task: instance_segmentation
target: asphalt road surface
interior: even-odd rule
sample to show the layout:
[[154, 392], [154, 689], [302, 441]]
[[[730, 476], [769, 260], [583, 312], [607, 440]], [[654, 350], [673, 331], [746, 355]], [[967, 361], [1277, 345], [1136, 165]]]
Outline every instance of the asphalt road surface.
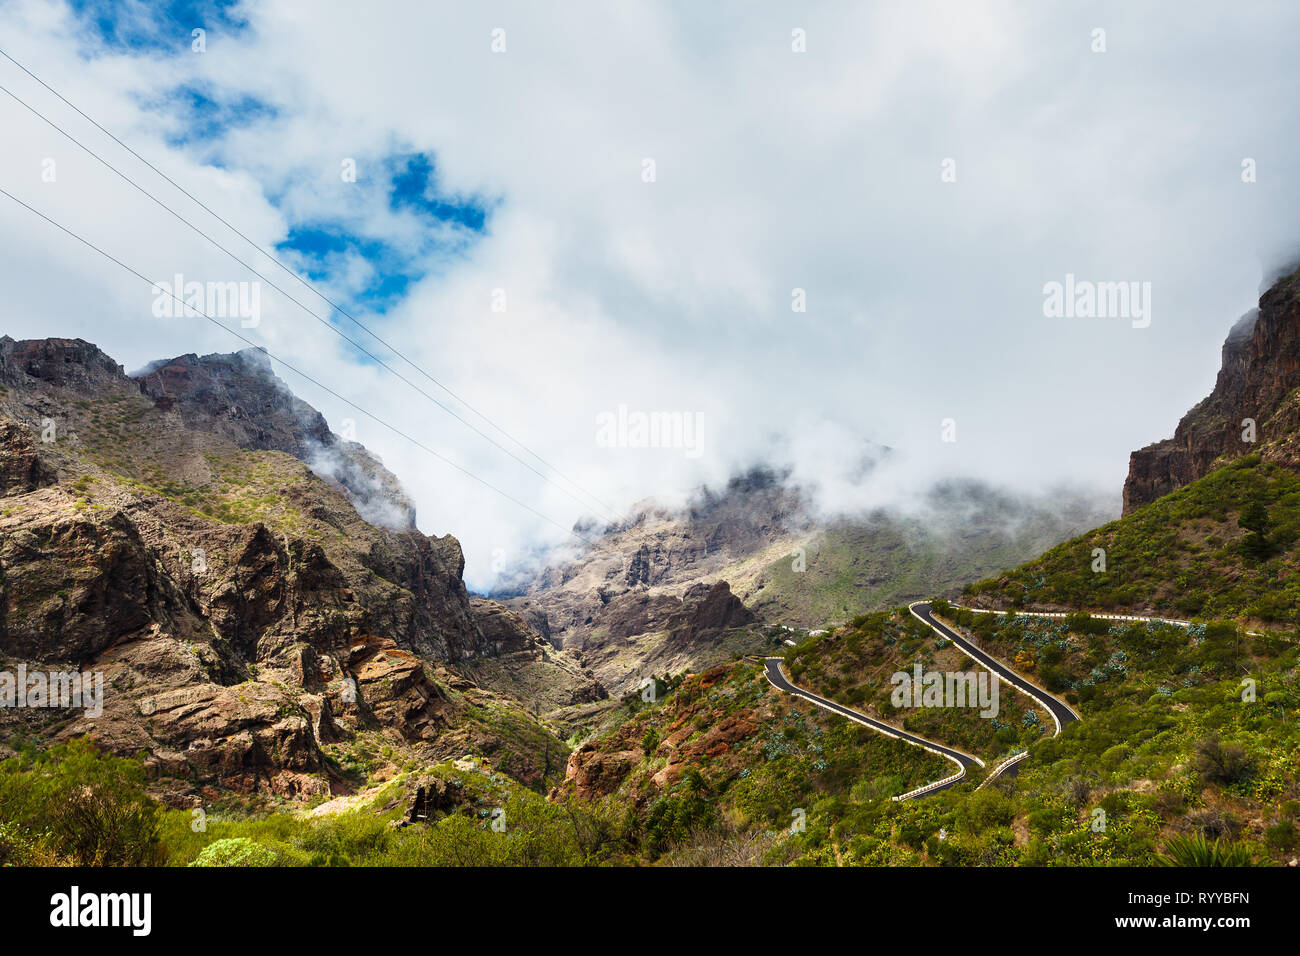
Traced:
[[911, 613], [944, 637], [950, 640], [968, 656], [995, 673], [1006, 681], [1044, 706], [1056, 720], [1058, 734], [1065, 724], [1081, 719], [1078, 714], [1067, 704], [1026, 680], [1006, 665], [982, 650], [962, 635], [932, 617], [929, 602], [916, 602], [909, 607]]

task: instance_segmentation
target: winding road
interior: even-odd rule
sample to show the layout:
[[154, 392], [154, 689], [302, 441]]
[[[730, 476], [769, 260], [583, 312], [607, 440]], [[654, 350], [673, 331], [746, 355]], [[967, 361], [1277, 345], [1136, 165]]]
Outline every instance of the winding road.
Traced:
[[1005, 681], [1043, 706], [1052, 716], [1056, 724], [1056, 734], [1060, 733], [1065, 724], [1080, 719], [1079, 715], [1067, 704], [1028, 681], [1005, 664], [985, 652], [972, 642], [953, 629], [933, 617], [929, 602], [916, 602], [909, 606], [910, 612], [941, 635], [954, 643], [964, 654], [995, 673]]
[[[952, 775], [892, 798], [896, 801], [911, 799], [944, 790], [958, 783], [972, 766], [986, 766], [981, 759], [879, 721], [799, 687], [789, 680], [782, 669], [783, 657], [764, 658], [765, 674], [769, 682], [779, 690], [804, 698], [815, 705], [884, 734], [935, 753], [953, 762], [959, 769]], [[929, 602], [915, 602], [908, 607], [910, 612], [942, 637], [950, 641], [964, 654], [1040, 704], [1052, 717], [1056, 726], [1054, 736], [1060, 733], [1065, 724], [1082, 719], [1069, 705], [1033, 684], [1005, 664], [985, 652], [967, 638], [933, 617]], [[1027, 756], [1027, 750], [1006, 759], [991, 771], [979, 787], [985, 786]], [[1045, 613], [1032, 616], [1061, 617], [1066, 615]], [[1144, 618], [1122, 618], [1126, 620], [1148, 620]]]
[[768, 681], [780, 690], [803, 698], [817, 706], [889, 736], [938, 754], [956, 764], [958, 772], [953, 775], [934, 782], [895, 799], [904, 799], [938, 791], [952, 786], [962, 779], [970, 766], [986, 766], [979, 758], [942, 745], [869, 717], [849, 708], [812, 693], [792, 683], [785, 675], [781, 667], [783, 659], [779, 657], [764, 658], [765, 672]]

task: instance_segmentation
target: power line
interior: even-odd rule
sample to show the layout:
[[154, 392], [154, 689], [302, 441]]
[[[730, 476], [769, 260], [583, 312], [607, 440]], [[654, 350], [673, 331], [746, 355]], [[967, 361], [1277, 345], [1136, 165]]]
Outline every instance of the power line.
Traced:
[[286, 298], [318, 322], [328, 328], [346, 342], [387, 370], [467, 427], [548, 483], [553, 485], [586, 509], [592, 506], [557, 484], [536, 468], [506, 448], [392, 367], [382, 359], [345, 334], [325, 318], [318, 315], [270, 279], [178, 213], [51, 120], [1, 84], [0, 90], [9, 96], [153, 202]]
[[[589, 499], [583, 506], [591, 508], [593, 501], [607, 520], [615, 520], [614, 509], [525, 445], [420, 366], [319, 290], [271, 252], [260, 245], [199, 199], [2, 49], [0, 54], [195, 203], [336, 311], [426, 378], [465, 408]], [[248, 270], [318, 321], [326, 325], [343, 339], [415, 389], [463, 424], [545, 480], [555, 485], [550, 478], [506, 448], [341, 332], [332, 323], [318, 315], [157, 198], [54, 122], [5, 87], [0, 86], [1, 90], [80, 148]], [[567, 489], [561, 488], [569, 496], [574, 497]]]
[[[339, 393], [312, 376], [302, 371], [203, 311], [187, 304], [175, 294], [168, 293], [183, 308], [197, 313], [211, 323], [265, 354], [268, 358], [331, 395], [337, 399], [475, 481], [536, 516], [589, 545], [594, 545], [593, 541], [521, 501], [410, 435]], [[151, 288], [159, 288], [159, 284], [82, 236], [46, 215], [0, 186], [0, 193], [43, 220], [143, 281], [150, 283]]]

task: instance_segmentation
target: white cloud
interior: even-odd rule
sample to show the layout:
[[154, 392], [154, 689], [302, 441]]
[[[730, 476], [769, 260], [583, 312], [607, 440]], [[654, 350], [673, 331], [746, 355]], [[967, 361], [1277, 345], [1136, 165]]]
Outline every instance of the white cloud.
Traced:
[[[1068, 479], [1118, 488], [1131, 449], [1169, 434], [1178, 416], [1210, 388], [1225, 331], [1252, 303], [1260, 269], [1295, 250], [1294, 58], [1288, 46], [1300, 13], [1283, 4], [1250, 6], [1225, 17], [1211, 4], [1102, 5], [1085, 12], [1027, 4], [675, 4], [389, 4], [362, 17], [287, 1], [246, 5], [250, 30], [232, 37], [211, 29], [206, 54], [149, 55], [77, 57], [93, 41], [48, 3], [18, 2], [0, 9], [2, 46], [267, 248], [295, 223], [337, 217], [415, 250], [428, 237], [365, 191], [340, 182], [339, 165], [415, 149], [435, 154], [443, 190], [498, 199], [485, 236], [463, 255], [430, 259], [430, 273], [375, 327], [456, 392], [614, 506], [725, 475], [778, 448], [814, 477], [867, 440], [894, 446], [917, 483], [938, 472], [982, 476], [1029, 488]], [[238, 344], [200, 321], [163, 324], [148, 317], [149, 291], [3, 200], [0, 206], [9, 335], [82, 335], [133, 368], [161, 355], [231, 349]], [[245, 278], [231, 262], [0, 95], [0, 174], [6, 187], [150, 275]], [[269, 347], [565, 525], [581, 513], [576, 504], [373, 366], [354, 363], [335, 337], [266, 290], [258, 338]], [[463, 538], [472, 582], [485, 583], [494, 548], [515, 554], [549, 533], [531, 517], [361, 418], [358, 435], [400, 475], [417, 502], [424, 530]], [[228, 135], [214, 169], [206, 147], [168, 148], [166, 120], [145, 107], [179, 83], [200, 81], [272, 102], [279, 114]], [[1043, 318], [1041, 287], [1070, 273], [1096, 280], [1144, 279], [1154, 285], [1153, 325]], [[702, 412], [710, 441], [705, 456], [596, 446], [595, 415], [618, 407]], [[195, 208], [2, 60], [0, 82], [71, 128], [189, 216]], [[284, 375], [335, 424], [355, 411]], [[364, 281], [357, 261], [328, 288], [341, 296]], [[959, 442], [940, 444], [939, 421], [957, 418]], [[1240, 183], [1240, 160], [1257, 158], [1259, 183]], [[40, 182], [40, 161], [57, 158], [58, 183]], [[807, 289], [808, 313], [790, 312], [792, 288]], [[1107, 53], [1090, 53], [1091, 29], [1107, 29]], [[490, 53], [490, 30], [506, 29], [508, 52]], [[792, 28], [807, 30], [808, 53], [790, 51]], [[956, 159], [957, 183], [940, 182], [940, 162]], [[314, 308], [322, 305], [286, 277], [280, 284]], [[490, 311], [495, 288], [507, 290], [508, 312]], [[658, 182], [640, 181], [644, 158], [656, 160]], [[233, 250], [247, 251], [219, 225], [212, 228]]]

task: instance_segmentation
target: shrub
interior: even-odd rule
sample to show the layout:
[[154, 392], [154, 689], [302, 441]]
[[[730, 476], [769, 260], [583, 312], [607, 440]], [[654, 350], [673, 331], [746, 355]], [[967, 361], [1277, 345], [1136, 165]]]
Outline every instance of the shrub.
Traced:
[[159, 805], [145, 794], [143, 761], [100, 754], [89, 740], [80, 739], [51, 747], [43, 754], [14, 757], [0, 765], [0, 817], [27, 834], [27, 842], [38, 841], [50, 852], [83, 866], [135, 866], [159, 864], [165, 854], [159, 837]]
[[209, 844], [190, 865], [194, 867], [269, 867], [278, 865], [279, 859], [276, 852], [247, 837], [238, 837], [217, 840]]
[[1254, 861], [1249, 848], [1241, 844], [1207, 840], [1203, 835], [1174, 837], [1166, 844], [1165, 853], [1156, 858], [1161, 866], [1199, 867], [1237, 867], [1252, 866]]
[[1251, 763], [1243, 748], [1237, 745], [1222, 742], [1217, 736], [1213, 735], [1204, 739], [1197, 744], [1193, 756], [1193, 764], [1204, 781], [1225, 784], [1232, 784], [1248, 778], [1251, 771]]
[[1271, 847], [1281, 850], [1289, 850], [1297, 844], [1297, 830], [1293, 822], [1289, 820], [1282, 820], [1265, 831], [1265, 840]]

